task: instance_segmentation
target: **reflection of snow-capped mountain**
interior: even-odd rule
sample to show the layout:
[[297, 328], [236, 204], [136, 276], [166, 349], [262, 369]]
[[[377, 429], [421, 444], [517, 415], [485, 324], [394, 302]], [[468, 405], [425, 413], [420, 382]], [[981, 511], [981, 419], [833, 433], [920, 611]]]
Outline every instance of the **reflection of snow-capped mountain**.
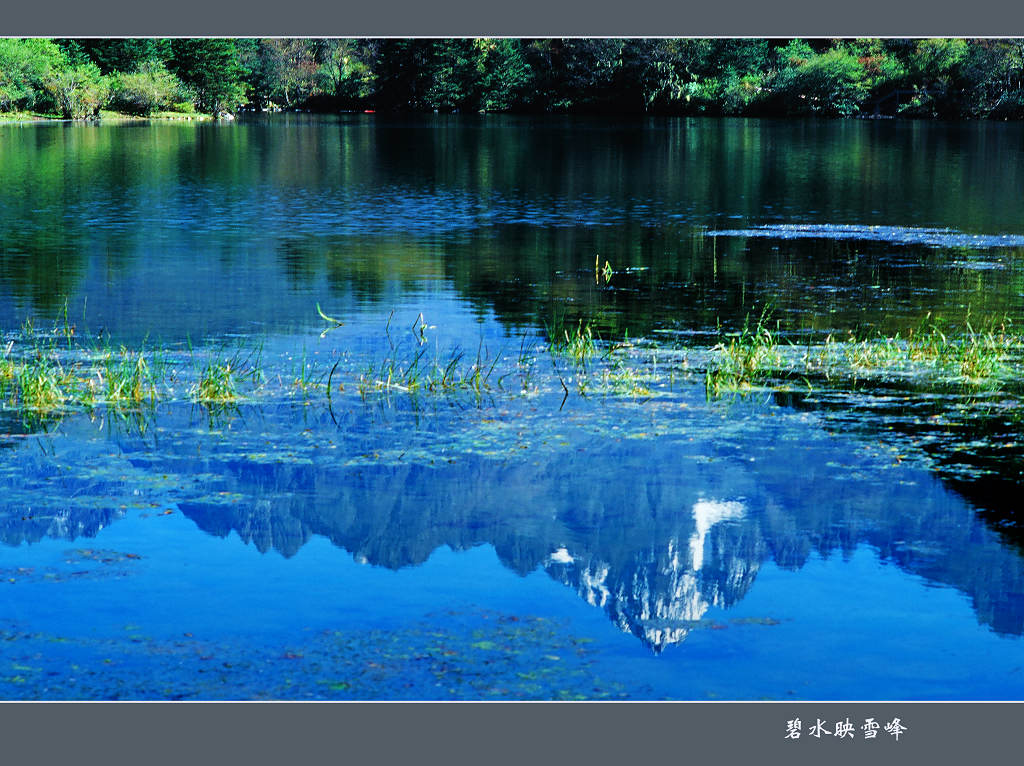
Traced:
[[[720, 522], [733, 519], [739, 519], [743, 516], [744, 510], [742, 503], [736, 502], [710, 501], [702, 499], [695, 503], [692, 510], [696, 527], [694, 532], [689, 541], [690, 563], [695, 572], [703, 567], [704, 548], [707, 534], [714, 525]], [[673, 560], [673, 569], [679, 569], [679, 560], [677, 555]]]
[[[932, 581], [952, 585], [970, 596], [979, 620], [1006, 634], [1024, 633], [1024, 558], [1003, 543], [965, 503], [923, 472], [892, 474], [890, 459], [880, 465], [851, 452], [848, 444], [823, 438], [808, 446], [808, 434], [766, 430], [762, 435], [744, 433], [742, 453], [726, 442], [607, 438], [606, 433], [573, 434], [572, 448], [541, 458], [502, 459], [460, 452], [454, 461], [412, 461], [407, 458], [342, 462], [332, 454], [304, 454], [301, 460], [257, 459], [267, 443], [255, 432], [249, 445], [244, 430], [223, 441], [162, 443], [160, 450], [126, 449], [101, 471], [92, 469], [95, 461], [78, 460], [80, 476], [40, 458], [23, 459], [0, 476], [0, 538], [11, 544], [47, 537], [91, 536], [143, 500], [153, 485], [203, 531], [223, 538], [233, 533], [259, 550], [293, 555], [313, 536], [323, 536], [361, 562], [394, 569], [422, 564], [442, 545], [457, 550], [490, 544], [505, 567], [524, 575], [541, 568], [657, 651], [681, 640], [714, 608], [728, 608], [746, 594], [764, 561], [796, 571], [811, 558], [871, 546], [881, 558]], [[58, 481], [66, 498], [29, 512], [22, 499]], [[618, 480], [608, 480], [608, 466], [615, 466]]]
[[547, 572], [557, 580], [575, 589], [588, 604], [604, 609], [619, 628], [640, 638], [657, 652], [669, 645], [681, 642], [712, 606], [722, 607], [742, 597], [758, 568], [738, 560], [730, 562], [724, 569], [727, 573], [724, 583], [720, 578], [704, 578], [701, 572], [705, 562], [705, 546], [714, 527], [723, 522], [741, 520], [744, 514], [744, 506], [741, 502], [699, 499], [692, 507], [694, 529], [683, 544], [678, 537], [669, 537], [663, 549], [644, 551], [631, 566], [618, 570], [588, 552], [574, 554], [562, 546], [550, 555], [544, 565]]

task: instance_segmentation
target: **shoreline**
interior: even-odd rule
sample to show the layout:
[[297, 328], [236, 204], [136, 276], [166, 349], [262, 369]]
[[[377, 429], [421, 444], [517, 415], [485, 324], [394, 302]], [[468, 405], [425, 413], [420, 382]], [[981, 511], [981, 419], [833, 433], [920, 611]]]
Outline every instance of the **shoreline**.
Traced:
[[216, 120], [213, 116], [205, 114], [170, 113], [164, 112], [158, 113], [148, 116], [134, 115], [101, 110], [100, 117], [66, 118], [55, 115], [27, 112], [4, 113], [0, 111], [0, 124], [26, 124], [110, 122], [163, 121], [199, 122]]
[[785, 116], [766, 116], [701, 114], [697, 115], [652, 113], [646, 114], [623, 113], [565, 112], [544, 113], [509, 111], [474, 112], [470, 113], [425, 111], [377, 112], [362, 110], [325, 111], [289, 110], [267, 113], [242, 108], [228, 117], [217, 117], [207, 114], [159, 113], [147, 116], [102, 111], [100, 117], [63, 118], [59, 116], [34, 113], [0, 113], [0, 125], [21, 125], [69, 123], [187, 122], [223, 122], [246, 121], [255, 116], [266, 117], [270, 115], [300, 115], [317, 118], [372, 115], [393, 119], [412, 119], [441, 116], [474, 118], [496, 116], [532, 119], [543, 118], [561, 119], [572, 118], [606, 120], [668, 119], [761, 120], [798, 124], [814, 121], [835, 122], [856, 121], [895, 123], [996, 124], [1014, 123], [1023, 124], [1024, 120], [1005, 118], [953, 118], [866, 114], [842, 117], [815, 115]]

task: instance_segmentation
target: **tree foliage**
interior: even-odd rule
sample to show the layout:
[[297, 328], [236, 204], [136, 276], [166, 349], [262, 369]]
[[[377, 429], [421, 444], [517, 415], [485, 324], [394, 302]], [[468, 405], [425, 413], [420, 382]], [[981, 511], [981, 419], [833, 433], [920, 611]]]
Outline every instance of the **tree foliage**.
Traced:
[[246, 88], [240, 54], [234, 39], [176, 39], [171, 42], [168, 68], [185, 85], [193, 91], [196, 105], [200, 110], [213, 114], [235, 111], [239, 105], [246, 102]]
[[57, 109], [64, 118], [71, 119], [97, 114], [102, 103], [104, 103], [109, 92], [109, 83], [95, 64], [88, 64], [69, 65], [53, 69], [46, 75], [44, 82], [45, 90], [51, 97]]
[[837, 47], [823, 53], [784, 67], [778, 71], [771, 85], [771, 92], [789, 114], [820, 114], [836, 116], [848, 116], [857, 112], [865, 100], [870, 90], [864, 67], [856, 55], [847, 49]]
[[78, 40], [65, 39], [57, 41], [73, 65], [94, 63], [103, 74], [134, 72], [146, 66], [165, 62], [171, 55], [171, 42], [165, 39], [137, 38], [101, 39], [89, 38]]
[[246, 42], [239, 52], [246, 83], [249, 87], [250, 103], [260, 107], [271, 105], [282, 106], [301, 102], [318, 91], [320, 80], [320, 64], [316, 40], [269, 38]]
[[123, 113], [144, 116], [149, 116], [158, 111], [173, 109], [187, 99], [188, 94], [176, 76], [172, 74], [159, 62], [149, 61], [142, 65], [137, 71], [130, 73], [117, 73], [112, 77], [109, 104], [114, 109]]
[[807, 116], [848, 116], [879, 113], [921, 117], [1024, 118], [1024, 41], [1013, 39], [558, 39], [302, 39], [266, 38], [262, 39], [90, 39], [32, 40], [0, 39], [0, 111], [32, 109], [79, 115], [99, 104], [142, 116], [170, 108], [196, 109], [215, 114], [240, 108], [312, 108], [317, 110], [587, 112], [626, 114], [679, 114]]
[[66, 59], [60, 48], [53, 41], [37, 39], [22, 40], [9, 38], [0, 38], [0, 111], [11, 111], [34, 108], [45, 96], [45, 79], [53, 72], [66, 66]]

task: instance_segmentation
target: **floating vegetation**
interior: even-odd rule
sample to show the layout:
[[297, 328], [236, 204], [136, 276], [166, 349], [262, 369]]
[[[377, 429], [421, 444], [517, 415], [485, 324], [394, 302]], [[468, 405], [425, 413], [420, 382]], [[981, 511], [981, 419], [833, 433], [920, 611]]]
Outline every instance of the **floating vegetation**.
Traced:
[[755, 328], [750, 329], [748, 316], [740, 333], [725, 342], [720, 343], [711, 350], [715, 360], [708, 366], [705, 377], [705, 388], [709, 397], [717, 397], [724, 391], [744, 391], [766, 380], [781, 364], [782, 358], [779, 352], [777, 339], [769, 327], [770, 310], [767, 306], [763, 311]]
[[[308, 362], [305, 350], [290, 374], [274, 374], [275, 388], [263, 371], [262, 349], [202, 352], [189, 348], [187, 355], [175, 352], [84, 347], [73, 338], [73, 327], [58, 326], [50, 333], [40, 333], [29, 320], [0, 353], [0, 406], [15, 410], [30, 420], [82, 409], [89, 411], [101, 407], [124, 414], [164, 402], [185, 401], [218, 409], [246, 401], [277, 400], [300, 393], [308, 405], [312, 392], [323, 393], [330, 408], [332, 395], [352, 387], [362, 398], [395, 393], [413, 395], [469, 396], [479, 406], [486, 396], [533, 395], [542, 389], [569, 392], [568, 383], [581, 395], [639, 396], [651, 393], [655, 367], [635, 366], [632, 344], [599, 341], [590, 324], [580, 319], [575, 326], [560, 329], [546, 345], [523, 338], [517, 355], [493, 354], [482, 338], [473, 353], [459, 346], [444, 348], [426, 333], [434, 328], [419, 313], [403, 339], [393, 335], [391, 314], [384, 330], [388, 351], [384, 357], [357, 370], [341, 364], [347, 354], [326, 370]], [[538, 377], [544, 358], [551, 358], [554, 375]], [[317, 310], [336, 330], [342, 322]], [[567, 361], [571, 369], [559, 369], [559, 364]]]
[[567, 700], [649, 698], [653, 693], [649, 686], [601, 677], [593, 667], [601, 655], [587, 637], [574, 634], [563, 620], [474, 610], [433, 614], [399, 629], [324, 628], [290, 642], [239, 642], [226, 638], [203, 638], [188, 629], [169, 635], [149, 635], [142, 624], [123, 624], [121, 635], [76, 637], [27, 630], [9, 620], [0, 625], [0, 640], [7, 649], [6, 663], [0, 669], [0, 691], [6, 699], [252, 699], [367, 700], [390, 699], [423, 700]]
[[240, 349], [229, 356], [222, 352], [206, 361], [197, 381], [189, 388], [189, 397], [193, 402], [211, 405], [230, 405], [238, 401], [242, 396], [240, 387], [243, 381], [247, 381], [253, 390], [266, 382], [262, 367], [262, 346], [258, 345], [248, 353]]
[[[390, 351], [381, 361], [370, 364], [359, 373], [356, 388], [363, 399], [375, 394], [388, 395], [393, 392], [415, 395], [422, 393], [437, 394], [471, 393], [479, 403], [483, 395], [502, 389], [497, 381], [492, 382], [492, 376], [501, 358], [500, 354], [491, 357], [487, 348], [481, 338], [474, 356], [468, 358], [464, 349], [455, 346], [442, 354], [437, 345], [430, 347], [426, 330], [434, 328], [426, 323], [422, 313], [418, 314], [410, 328], [411, 340], [405, 344], [395, 341], [391, 333], [392, 311], [385, 327], [385, 334]], [[336, 367], [330, 372], [333, 377]]]
[[[275, 373], [276, 388], [263, 372], [262, 348], [180, 353], [160, 351], [80, 347], [70, 326], [55, 327], [53, 333], [41, 333], [29, 322], [0, 349], [0, 405], [32, 420], [77, 409], [129, 413], [163, 402], [186, 401], [209, 408], [232, 407], [243, 401], [287, 400], [299, 393], [307, 405], [321, 395], [333, 414], [332, 396], [350, 387], [364, 399], [380, 396], [390, 405], [390, 395], [468, 397], [477, 407], [498, 397], [559, 393], [564, 404], [569, 395], [646, 398], [673, 390], [677, 378], [689, 379], [702, 373], [707, 399], [759, 389], [856, 391], [861, 382], [876, 381], [917, 391], [1013, 391], [1019, 376], [1024, 336], [1011, 331], [1009, 320], [967, 321], [957, 328], [930, 316], [904, 335], [829, 334], [822, 342], [799, 345], [782, 335], [767, 306], [754, 323], [749, 314], [740, 331], [727, 335], [710, 349], [688, 348], [698, 362], [691, 370], [685, 358], [661, 344], [602, 340], [587, 320], [547, 329], [547, 343], [523, 338], [516, 353], [492, 352], [482, 338], [473, 352], [458, 346], [446, 348], [426, 331], [435, 329], [419, 313], [401, 338], [392, 333], [392, 314], [384, 329], [387, 351], [377, 362], [342, 366], [348, 352], [326, 370], [308, 361], [305, 351], [291, 374]], [[321, 316], [339, 328], [341, 322], [320, 312]]]
[[61, 407], [68, 398], [67, 390], [74, 381], [73, 376], [64, 370], [60, 362], [41, 355], [18, 364], [12, 360], [6, 361], [6, 367], [0, 374], [3, 379], [12, 381], [10, 393], [14, 404], [36, 411], [47, 411]]
[[65, 551], [60, 566], [24, 566], [5, 568], [0, 568], [0, 583], [14, 584], [31, 583], [61, 583], [73, 580], [119, 578], [130, 576], [134, 572], [129, 567], [144, 557], [138, 554], [107, 549], [84, 548]]
[[577, 392], [584, 396], [596, 393], [617, 396], [634, 396], [650, 394], [654, 376], [631, 364], [629, 355], [635, 348], [628, 338], [618, 343], [602, 341], [596, 334], [590, 324], [580, 319], [574, 327], [547, 327], [547, 334], [549, 339], [548, 350], [553, 360], [568, 360], [571, 366], [564, 378], [556, 364], [555, 371], [567, 396], [566, 376], [575, 384]]
[[627, 364], [621, 357], [613, 357], [608, 367], [600, 371], [601, 392], [608, 394], [631, 397], [650, 395], [652, 391], [651, 385], [656, 378], [655, 373], [641, 370]]
[[[102, 371], [105, 372], [106, 392], [104, 403], [118, 405], [138, 405], [147, 401], [151, 403], [156, 400], [156, 383], [154, 375], [143, 352], [132, 352], [122, 347], [118, 354], [106, 353], [102, 359]], [[103, 382], [103, 373], [98, 371], [98, 378]]]
[[490, 378], [500, 358], [489, 359], [482, 341], [474, 357], [467, 362], [464, 350], [455, 347], [444, 357], [436, 355], [427, 360], [428, 348], [424, 346], [405, 356], [397, 348], [379, 363], [368, 367], [360, 376], [357, 389], [363, 398], [372, 393], [396, 391], [413, 394], [418, 392], [445, 393], [470, 392], [478, 396], [495, 390]]
[[813, 383], [834, 388], [866, 378], [893, 383], [902, 381], [916, 389], [946, 390], [956, 388], [1001, 390], [1015, 385], [1024, 346], [1024, 336], [1010, 332], [1008, 319], [989, 320], [976, 329], [968, 319], [962, 328], [954, 328], [929, 315], [906, 335], [858, 337], [852, 330], [841, 340], [831, 333], [820, 343], [801, 346], [780, 342], [778, 332], [770, 329], [768, 312], [764, 312], [753, 329], [746, 323], [739, 334], [713, 347], [705, 378], [707, 395], [712, 399], [726, 392], [742, 392], [758, 386], [787, 387], [796, 379], [812, 389]]
[[122, 348], [119, 352], [106, 351], [83, 358], [61, 357], [54, 348], [34, 347], [26, 354], [17, 358], [12, 352], [13, 340], [0, 364], [0, 398], [10, 406], [39, 414], [77, 407], [92, 408], [100, 404], [119, 408], [155, 401], [157, 395], [155, 379], [145, 352], [132, 352]]
[[996, 390], [1011, 386], [1015, 380], [1024, 344], [1024, 336], [1010, 332], [1008, 320], [989, 320], [980, 330], [974, 328], [969, 319], [961, 329], [950, 327], [928, 315], [919, 327], [908, 332], [906, 337], [877, 335], [870, 338], [858, 339], [851, 333], [845, 341], [838, 341], [830, 335], [823, 344], [813, 349], [807, 348], [800, 359], [807, 373], [816, 373], [828, 379], [836, 377], [883, 377], [889, 379], [912, 379], [917, 385], [924, 379], [934, 387], [955, 385]]
[[[229, 357], [204, 355], [198, 358], [190, 351], [191, 373], [186, 358], [170, 359], [170, 352], [103, 347], [86, 347], [73, 341], [74, 328], [65, 323], [49, 333], [40, 333], [29, 319], [0, 353], [0, 407], [20, 411], [29, 421], [80, 409], [91, 411], [99, 407], [120, 413], [151, 407], [160, 401], [188, 400], [201, 403], [231, 403], [240, 397], [239, 382], [245, 379], [255, 386], [263, 381], [260, 363], [261, 347], [246, 353], [239, 352]], [[67, 345], [57, 343], [56, 338], [67, 338]]]
[[951, 247], [978, 249], [982, 248], [1017, 247], [1024, 245], [1024, 237], [1017, 235], [996, 235], [972, 234], [950, 229], [886, 226], [828, 224], [778, 224], [755, 226], [743, 229], [708, 231], [706, 237], [756, 237], [782, 239], [815, 238], [846, 240], [878, 241], [902, 245], [922, 245], [934, 247]]
[[584, 364], [597, 352], [598, 346], [594, 336], [594, 332], [589, 323], [585, 324], [581, 318], [573, 329], [565, 327], [548, 327], [547, 332], [549, 339], [549, 348], [552, 354], [568, 357], [578, 364]]
[[192, 388], [190, 393], [193, 400], [200, 403], [207, 403], [222, 404], [235, 402], [239, 397], [236, 379], [230, 363], [222, 363], [212, 362], [204, 368], [201, 378]]
[[912, 365], [929, 364], [950, 375], [961, 378], [968, 382], [978, 382], [1009, 373], [1008, 361], [1024, 348], [1024, 337], [1009, 332], [1007, 319], [989, 323], [984, 329], [976, 331], [968, 319], [963, 329], [957, 332], [938, 321], [928, 323], [929, 315], [917, 331], [911, 331], [906, 339], [878, 337], [855, 345], [850, 361], [859, 368], [877, 369], [898, 368], [908, 363]]

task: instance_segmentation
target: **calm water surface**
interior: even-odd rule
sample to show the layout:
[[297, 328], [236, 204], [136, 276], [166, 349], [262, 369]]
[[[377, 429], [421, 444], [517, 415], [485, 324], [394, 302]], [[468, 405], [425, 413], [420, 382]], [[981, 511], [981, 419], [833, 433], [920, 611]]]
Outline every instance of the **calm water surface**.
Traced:
[[[0, 332], [16, 344], [29, 317], [42, 338], [67, 321], [76, 331], [69, 358], [100, 345], [151, 349], [182, 381], [208, 357], [260, 358], [263, 386], [233, 407], [206, 408], [180, 396], [134, 412], [71, 412], [39, 419], [0, 409], [0, 696], [7, 698], [257, 698], [1024, 699], [1024, 540], [1017, 517], [1022, 477], [1017, 392], [937, 392], [916, 382], [840, 391], [820, 386], [707, 400], [702, 377], [711, 345], [768, 307], [779, 336], [798, 345], [852, 333], [905, 333], [926, 319], [1024, 322], [1024, 130], [1019, 125], [727, 120], [598, 121], [485, 117], [397, 121], [357, 115], [328, 121], [293, 117], [233, 124], [0, 125]], [[632, 340], [629, 359], [658, 382], [649, 395], [581, 389], [581, 370], [544, 352], [549, 333], [583, 321], [607, 344]], [[492, 384], [480, 395], [360, 391], [360, 374], [421, 353], [441, 363], [482, 361]], [[345, 323], [327, 332], [316, 306]], [[986, 405], [961, 418], [966, 398]]]

